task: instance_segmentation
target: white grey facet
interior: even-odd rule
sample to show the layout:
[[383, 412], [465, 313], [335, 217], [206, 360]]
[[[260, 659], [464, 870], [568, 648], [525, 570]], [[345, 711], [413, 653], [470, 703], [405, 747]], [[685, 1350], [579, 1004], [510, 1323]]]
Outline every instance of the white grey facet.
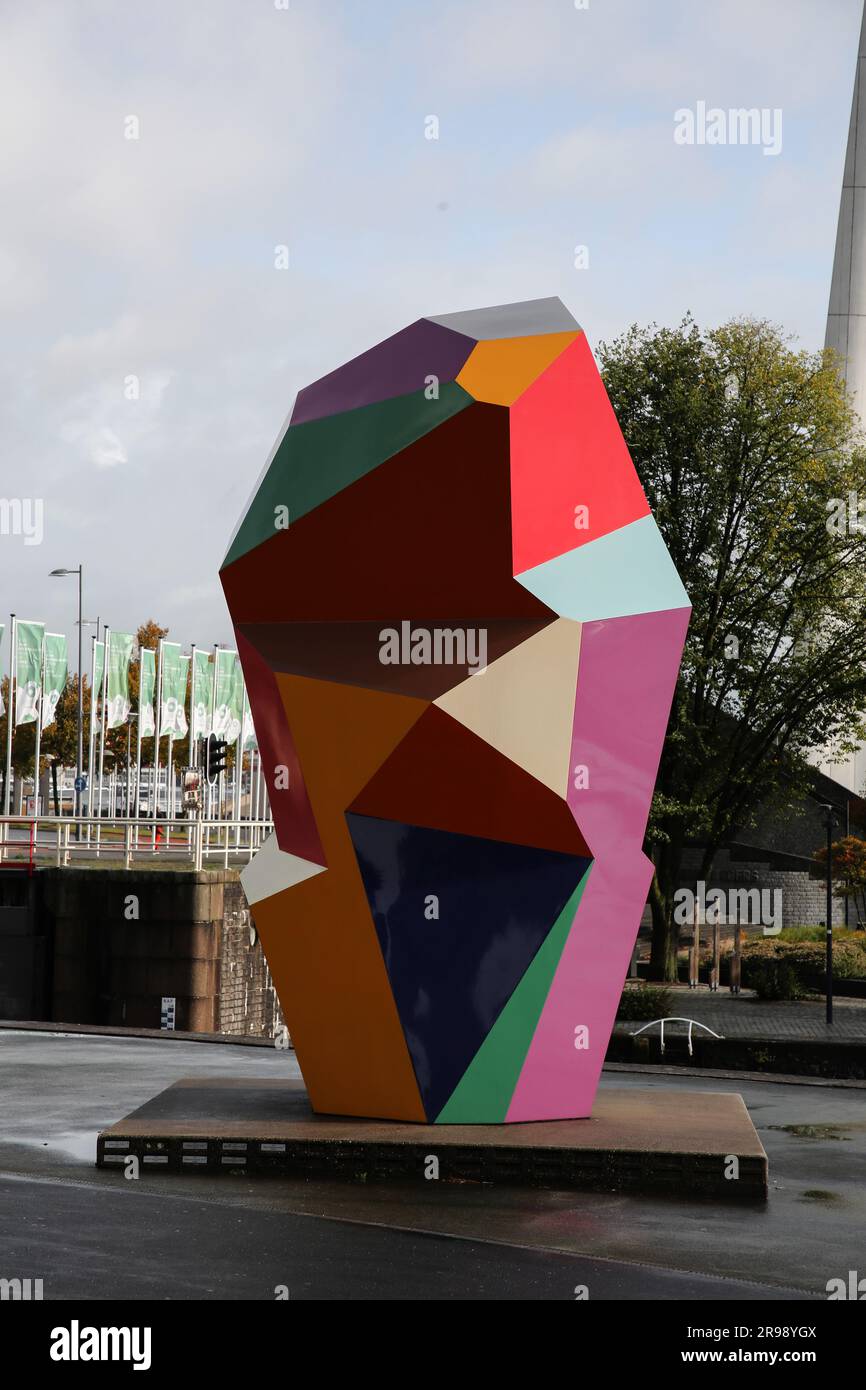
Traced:
[[429, 321], [464, 334], [479, 341], [559, 332], [578, 331], [580, 326], [557, 296], [436, 316], [427, 316]]
[[[839, 353], [849, 391], [866, 424], [866, 10], [864, 6], [855, 73], [855, 79], [828, 312], [825, 345]], [[843, 763], [826, 762], [817, 752], [814, 759], [822, 771], [860, 796], [866, 787], [866, 744]]]
[[277, 452], [289, 428], [296, 401], [296, 398], [278, 434], [267, 459], [249, 496], [245, 505], [241, 511], [230, 538], [220, 568], [224, 568], [239, 533], [273, 463]]

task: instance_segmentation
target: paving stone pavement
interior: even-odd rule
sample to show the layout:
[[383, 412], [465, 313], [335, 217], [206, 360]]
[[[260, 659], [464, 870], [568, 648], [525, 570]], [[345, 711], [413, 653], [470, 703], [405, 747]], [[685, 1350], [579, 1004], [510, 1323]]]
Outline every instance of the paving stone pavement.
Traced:
[[[761, 1038], [779, 1040], [857, 1041], [866, 1043], [866, 1000], [836, 999], [834, 1003], [834, 1021], [830, 1027], [825, 1022], [825, 1001], [771, 1002], [758, 1000], [753, 991], [744, 991], [736, 997], [724, 988], [713, 994], [704, 986], [692, 991], [688, 986], [671, 987], [674, 1000], [667, 1015], [693, 1019], [725, 1037]], [[618, 1022], [616, 1031], [631, 1033], [644, 1025], [638, 1022]], [[672, 1031], [685, 1032], [681, 1026]]]

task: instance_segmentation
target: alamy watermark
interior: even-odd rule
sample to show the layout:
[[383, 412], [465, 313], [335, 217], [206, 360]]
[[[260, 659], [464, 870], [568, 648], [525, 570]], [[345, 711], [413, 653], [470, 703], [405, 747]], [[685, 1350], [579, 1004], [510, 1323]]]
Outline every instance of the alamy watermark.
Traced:
[[380, 647], [379, 658], [382, 665], [444, 665], [465, 666], [473, 676], [485, 670], [487, 663], [487, 630], [483, 628], [436, 628], [414, 627], [405, 619], [398, 628], [383, 628], [379, 634]]
[[69, 1326], [60, 1325], [52, 1329], [49, 1355], [51, 1360], [59, 1362], [81, 1361], [100, 1362], [131, 1362], [134, 1371], [147, 1370], [151, 1367], [152, 1343], [152, 1331], [150, 1327], [132, 1326], [82, 1326], [77, 1319], [72, 1319]]
[[43, 542], [44, 528], [44, 507], [42, 498], [0, 498], [0, 536], [23, 536], [25, 545], [39, 545]]
[[781, 889], [740, 888], [725, 890], [718, 888], [707, 889], [705, 881], [697, 881], [696, 891], [686, 887], [677, 889], [674, 895], [674, 922], [681, 926], [693, 923], [697, 911], [697, 922], [709, 925], [741, 925], [762, 926], [764, 936], [775, 936], [781, 932], [783, 924], [783, 895]]
[[830, 535], [841, 536], [866, 532], [866, 498], [861, 498], [856, 491], [851, 491], [846, 498], [832, 498], [826, 504], [827, 517], [826, 528]]
[[20, 1278], [0, 1278], [0, 1301], [41, 1301], [43, 1297], [43, 1279]]
[[715, 107], [708, 107], [705, 101], [699, 100], [694, 108], [680, 108], [674, 114], [674, 142], [680, 145], [713, 145], [762, 146], [764, 156], [774, 157], [782, 153], [783, 113], [780, 108], [734, 108], [726, 110]]
[[860, 1278], [857, 1271], [849, 1270], [847, 1279], [839, 1277], [832, 1278], [826, 1282], [826, 1289], [829, 1301], [866, 1301], [866, 1278]]

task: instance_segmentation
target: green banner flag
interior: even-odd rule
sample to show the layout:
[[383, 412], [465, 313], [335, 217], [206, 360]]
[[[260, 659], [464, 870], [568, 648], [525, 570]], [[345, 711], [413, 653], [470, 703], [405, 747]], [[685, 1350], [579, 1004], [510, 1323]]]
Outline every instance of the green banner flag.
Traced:
[[242, 672], [237, 652], [218, 650], [217, 656], [216, 705], [213, 717], [213, 733], [231, 745], [237, 740], [241, 730], [242, 715], [243, 681]]
[[159, 728], [160, 737], [167, 735], [181, 739], [186, 733], [188, 728], [185, 711], [187, 682], [190, 658], [181, 654], [180, 644], [162, 641], [161, 646], [161, 706]]
[[92, 687], [91, 685], [93, 718], [95, 718], [97, 701], [101, 700], [104, 669], [104, 641], [95, 641], [93, 651], [93, 660]]
[[106, 727], [111, 730], [127, 723], [131, 707], [128, 680], [129, 666], [135, 639], [133, 634], [111, 631], [108, 636], [107, 693]]
[[44, 664], [43, 689], [42, 728], [46, 728], [55, 721], [56, 709], [67, 683], [68, 671], [67, 639], [65, 635], [46, 632], [44, 636]]
[[15, 725], [37, 721], [41, 683], [42, 651], [45, 624], [19, 620], [16, 624], [16, 690]]
[[193, 714], [193, 739], [206, 738], [211, 731], [213, 701], [213, 673], [212, 654], [205, 649], [197, 649], [195, 653], [195, 678], [196, 702]]
[[244, 704], [241, 751], [257, 750], [258, 746], [247, 691], [244, 685], [243, 695]]
[[141, 738], [152, 737], [155, 730], [155, 715], [154, 704], [156, 671], [155, 652], [151, 649], [142, 648], [140, 653], [139, 716]]
[[182, 655], [180, 659], [181, 673], [179, 684], [179, 696], [177, 720], [180, 732], [179, 737], [185, 737], [188, 732], [189, 727], [186, 715], [186, 707], [190, 665], [191, 659], [189, 655]]

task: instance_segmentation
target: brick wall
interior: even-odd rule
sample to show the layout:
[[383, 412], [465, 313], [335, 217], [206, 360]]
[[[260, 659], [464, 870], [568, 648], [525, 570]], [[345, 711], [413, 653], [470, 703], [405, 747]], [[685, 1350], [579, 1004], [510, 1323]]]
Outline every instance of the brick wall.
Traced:
[[251, 917], [240, 883], [236, 881], [224, 885], [224, 906], [221, 937], [221, 980], [219, 1010], [219, 1031], [237, 1035], [274, 1037], [284, 1022], [268, 966]]

